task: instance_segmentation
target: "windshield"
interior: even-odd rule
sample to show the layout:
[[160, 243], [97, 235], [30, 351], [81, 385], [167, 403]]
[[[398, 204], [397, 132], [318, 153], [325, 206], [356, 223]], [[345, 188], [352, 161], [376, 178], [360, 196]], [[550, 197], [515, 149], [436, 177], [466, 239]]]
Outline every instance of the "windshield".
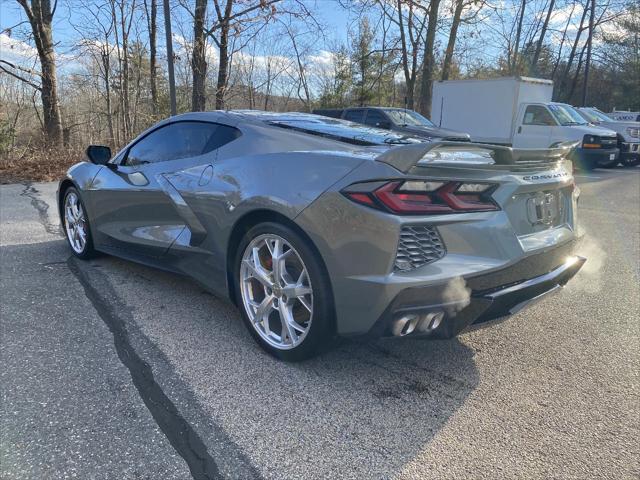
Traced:
[[572, 107], [568, 105], [560, 104], [549, 104], [548, 106], [550, 111], [558, 122], [559, 123], [564, 126], [569, 125], [586, 125], [588, 122]]
[[401, 126], [423, 126], [436, 127], [432, 122], [415, 111], [404, 109], [389, 109], [384, 112], [390, 117], [394, 124]]
[[604, 122], [608, 122], [615, 121], [610, 117], [605, 114], [594, 108], [584, 108], [580, 110], [587, 119], [589, 121], [593, 123]]
[[323, 118], [322, 120], [297, 118], [289, 117], [290, 118], [276, 119], [269, 121], [271, 125], [294, 130], [347, 143], [366, 146], [390, 144], [406, 144], [421, 143], [425, 140], [414, 138], [400, 134], [347, 121], [327, 118]]

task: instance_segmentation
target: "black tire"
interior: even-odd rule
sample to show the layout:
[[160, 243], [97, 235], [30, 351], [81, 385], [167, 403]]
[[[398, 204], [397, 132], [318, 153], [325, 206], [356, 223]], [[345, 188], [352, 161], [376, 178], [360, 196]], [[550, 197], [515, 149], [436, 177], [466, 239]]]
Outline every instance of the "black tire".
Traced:
[[568, 158], [571, 160], [575, 169], [583, 171], [591, 171], [597, 167], [596, 163], [589, 158], [581, 158], [579, 154], [575, 150], [571, 152]]
[[638, 165], [640, 165], [640, 155], [633, 157], [626, 157], [625, 159], [621, 159], [620, 164], [624, 167], [634, 167]]
[[601, 168], [605, 168], [609, 169], [614, 168], [618, 165], [619, 161], [619, 160], [615, 159], [617, 160], [607, 160], [598, 162], [597, 166]]
[[[73, 255], [84, 260], [88, 260], [97, 256], [98, 254], [94, 247], [87, 209], [78, 190], [74, 187], [69, 187], [64, 193], [61, 219], [63, 232]], [[71, 244], [71, 242], [67, 233], [67, 219], [65, 213], [65, 205], [70, 194], [75, 194], [84, 213], [86, 232], [86, 240], [84, 248], [81, 252], [76, 251]]]
[[[234, 263], [234, 285], [238, 307], [247, 328], [257, 343], [270, 354], [284, 361], [302, 361], [317, 355], [332, 345], [332, 340], [335, 335], [335, 311], [333, 297], [330, 282], [322, 260], [305, 238], [291, 228], [275, 222], [265, 222], [254, 226], [243, 237], [239, 245]], [[244, 305], [240, 284], [241, 278], [241, 264], [244, 252], [255, 237], [266, 234], [277, 235], [287, 241], [296, 251], [306, 268], [313, 291], [312, 319], [305, 337], [299, 345], [286, 350], [272, 346], [263, 339], [253, 325]]]

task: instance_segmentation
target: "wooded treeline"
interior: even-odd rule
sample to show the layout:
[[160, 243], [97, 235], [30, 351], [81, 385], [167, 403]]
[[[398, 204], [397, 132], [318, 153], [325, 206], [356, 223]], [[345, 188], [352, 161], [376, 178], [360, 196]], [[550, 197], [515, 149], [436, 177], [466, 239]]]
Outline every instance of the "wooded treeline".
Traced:
[[[586, 90], [586, 102], [608, 111], [614, 107], [640, 110], [640, 7], [626, 0], [513, 0], [495, 3], [488, 0], [171, 0], [169, 4], [172, 26], [178, 112], [226, 108], [309, 111], [314, 108], [359, 105], [386, 105], [407, 106], [430, 116], [432, 82], [444, 79], [529, 75], [555, 80], [555, 99], [581, 106]], [[149, 125], [169, 115], [169, 102], [163, 0], [15, 0], [21, 20], [15, 25], [1, 25], [0, 78], [0, 154], [19, 149], [61, 145], [76, 146], [99, 142], [119, 147]], [[336, 25], [346, 25], [346, 32], [336, 32]]]

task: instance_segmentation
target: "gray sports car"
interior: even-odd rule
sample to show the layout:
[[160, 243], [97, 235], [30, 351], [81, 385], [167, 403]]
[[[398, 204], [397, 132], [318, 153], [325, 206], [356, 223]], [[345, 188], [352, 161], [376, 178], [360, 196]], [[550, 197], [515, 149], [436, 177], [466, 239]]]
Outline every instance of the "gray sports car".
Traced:
[[578, 196], [566, 149], [514, 151], [508, 148], [466, 143], [433, 143], [340, 120], [307, 114], [280, 114], [246, 111], [216, 111], [175, 116], [151, 127], [113, 157], [108, 147], [89, 146], [86, 160], [73, 166], [58, 187], [59, 211], [70, 247], [76, 256], [87, 260], [99, 251], [190, 276], [215, 293], [236, 303], [250, 332], [264, 349], [285, 360], [299, 360], [312, 356], [338, 336], [422, 336], [447, 339], [468, 328], [512, 314], [531, 301], [560, 288], [577, 273], [586, 259], [572, 255], [577, 241], [575, 213]]

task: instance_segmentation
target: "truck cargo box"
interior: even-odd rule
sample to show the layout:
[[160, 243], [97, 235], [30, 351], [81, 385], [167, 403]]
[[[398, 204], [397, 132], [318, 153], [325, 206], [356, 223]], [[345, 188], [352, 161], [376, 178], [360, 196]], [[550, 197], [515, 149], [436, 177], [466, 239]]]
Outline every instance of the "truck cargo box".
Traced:
[[474, 79], [466, 80], [438, 81], [433, 84], [432, 119], [440, 127], [469, 132], [472, 141], [511, 145], [519, 107], [523, 103], [546, 103], [552, 101], [553, 81], [524, 77], [505, 77], [496, 79], [478, 80]]

